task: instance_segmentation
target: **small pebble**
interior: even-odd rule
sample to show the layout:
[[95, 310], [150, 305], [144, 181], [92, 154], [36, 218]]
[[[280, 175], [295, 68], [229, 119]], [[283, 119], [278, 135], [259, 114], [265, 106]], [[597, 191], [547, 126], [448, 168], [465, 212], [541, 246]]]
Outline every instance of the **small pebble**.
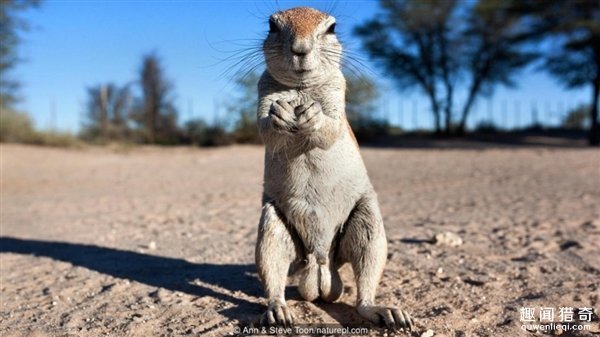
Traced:
[[442, 233], [439, 233], [434, 236], [433, 242], [437, 245], [444, 245], [454, 247], [462, 245], [463, 241], [462, 240], [457, 234], [450, 232], [446, 232]]
[[148, 249], [152, 250], [156, 250], [157, 248], [156, 242], [155, 241], [151, 241], [148, 245]]
[[434, 335], [434, 334], [433, 330], [429, 330], [431, 329], [428, 330], [423, 333], [422, 333], [420, 337], [433, 337]]

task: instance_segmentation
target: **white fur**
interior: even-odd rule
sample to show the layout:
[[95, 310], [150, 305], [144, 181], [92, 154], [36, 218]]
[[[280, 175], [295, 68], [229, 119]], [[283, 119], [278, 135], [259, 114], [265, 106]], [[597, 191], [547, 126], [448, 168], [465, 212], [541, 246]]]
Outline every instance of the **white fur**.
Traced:
[[265, 158], [263, 208], [256, 254], [258, 270], [269, 300], [269, 307], [262, 320], [268, 324], [292, 324], [286, 317], [289, 311], [282, 300], [288, 270], [291, 264], [305, 262], [300, 274], [299, 292], [307, 301], [320, 297], [328, 301], [335, 301], [341, 294], [343, 287], [337, 270], [345, 262], [351, 262], [356, 276], [358, 292], [357, 307], [359, 313], [374, 322], [384, 321], [389, 327], [410, 326], [403, 318], [409, 315], [397, 309], [376, 306], [374, 302], [376, 288], [385, 265], [387, 246], [383, 224], [374, 191], [345, 116], [345, 80], [340, 69], [341, 47], [334, 34], [325, 34], [326, 30], [336, 20], [329, 16], [317, 25], [310, 36], [298, 38], [285, 25], [278, 13], [271, 17], [283, 28], [279, 32], [270, 34], [263, 43], [267, 67], [258, 84], [259, 100], [257, 124], [266, 147]]

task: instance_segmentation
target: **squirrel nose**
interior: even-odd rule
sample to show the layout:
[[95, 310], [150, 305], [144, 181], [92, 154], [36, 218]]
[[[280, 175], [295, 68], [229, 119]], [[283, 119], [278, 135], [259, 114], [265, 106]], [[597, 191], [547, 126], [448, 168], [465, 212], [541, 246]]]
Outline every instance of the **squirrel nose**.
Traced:
[[297, 40], [292, 43], [291, 47], [291, 51], [294, 55], [299, 56], [305, 56], [309, 53], [311, 49], [310, 45], [307, 41]]
[[292, 53], [297, 56], [304, 56], [308, 53], [306, 51], [302, 51], [296, 50], [293, 48], [292, 49]]

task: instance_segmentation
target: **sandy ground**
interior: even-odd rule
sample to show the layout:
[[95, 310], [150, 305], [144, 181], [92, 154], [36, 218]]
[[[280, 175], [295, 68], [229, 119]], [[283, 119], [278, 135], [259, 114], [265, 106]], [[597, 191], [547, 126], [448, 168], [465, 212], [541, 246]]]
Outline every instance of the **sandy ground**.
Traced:
[[[254, 264], [254, 247], [260, 210], [263, 150], [259, 147], [233, 147], [210, 150], [180, 148], [96, 149], [70, 150], [1, 145], [0, 332], [2, 336], [131, 336], [227, 335], [253, 321], [265, 308]], [[489, 149], [479, 150], [427, 150], [363, 149], [363, 155], [379, 197], [389, 240], [389, 260], [377, 295], [381, 304], [400, 306], [412, 313], [419, 323], [418, 337], [429, 328], [438, 336], [535, 336], [541, 333], [522, 331], [519, 311], [523, 307], [543, 307], [554, 307], [558, 314], [558, 307], [593, 307], [598, 313], [600, 276], [600, 151], [585, 149]], [[289, 304], [301, 323], [333, 323], [368, 326], [352, 309], [356, 294], [351, 268], [342, 269], [346, 287], [341, 302], [331, 304], [302, 302], [293, 284], [288, 289]], [[465, 243], [455, 248], [428, 242], [437, 233], [450, 231], [459, 235]], [[556, 331], [547, 333], [566, 336], [592, 336], [600, 334], [597, 314], [589, 332]], [[373, 329], [370, 334], [384, 333]]]

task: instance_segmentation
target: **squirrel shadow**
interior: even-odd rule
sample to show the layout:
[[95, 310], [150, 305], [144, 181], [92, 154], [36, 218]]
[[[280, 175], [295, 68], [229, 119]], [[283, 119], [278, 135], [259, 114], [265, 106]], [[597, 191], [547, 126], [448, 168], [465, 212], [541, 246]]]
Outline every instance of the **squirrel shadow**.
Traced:
[[[264, 305], [245, 300], [224, 292], [220, 292], [198, 284], [201, 283], [218, 287], [233, 293], [240, 291], [250, 296], [257, 297], [262, 297], [261, 285], [255, 275], [256, 267], [252, 264], [221, 264], [193, 263], [180, 259], [139, 253], [137, 252], [77, 243], [44, 241], [6, 237], [0, 237], [0, 253], [13, 253], [46, 257], [65, 262], [119, 278], [131, 280], [152, 286], [180, 292], [200, 297], [207, 296], [232, 303], [236, 306], [219, 312], [232, 319], [246, 320], [253, 315], [259, 315], [264, 309]], [[191, 283], [196, 280], [200, 282]]]
[[[231, 293], [242, 292], [250, 297], [263, 298], [262, 288], [256, 274], [256, 266], [252, 264], [225, 264], [191, 263], [182, 259], [172, 258], [86, 244], [0, 237], [0, 253], [12, 253], [45, 257], [69, 263], [115, 277], [138, 282], [148, 285], [200, 297], [207, 296], [234, 304], [235, 306], [218, 312], [231, 319], [237, 320], [243, 325], [255, 322], [265, 309], [263, 304], [246, 300], [224, 292], [220, 292], [197, 283], [201, 283], [221, 288]], [[354, 307], [341, 303], [326, 303], [319, 300], [316, 304], [339, 323], [345, 325], [353, 322], [367, 323], [355, 313]], [[286, 287], [286, 297], [301, 300], [296, 287]]]

